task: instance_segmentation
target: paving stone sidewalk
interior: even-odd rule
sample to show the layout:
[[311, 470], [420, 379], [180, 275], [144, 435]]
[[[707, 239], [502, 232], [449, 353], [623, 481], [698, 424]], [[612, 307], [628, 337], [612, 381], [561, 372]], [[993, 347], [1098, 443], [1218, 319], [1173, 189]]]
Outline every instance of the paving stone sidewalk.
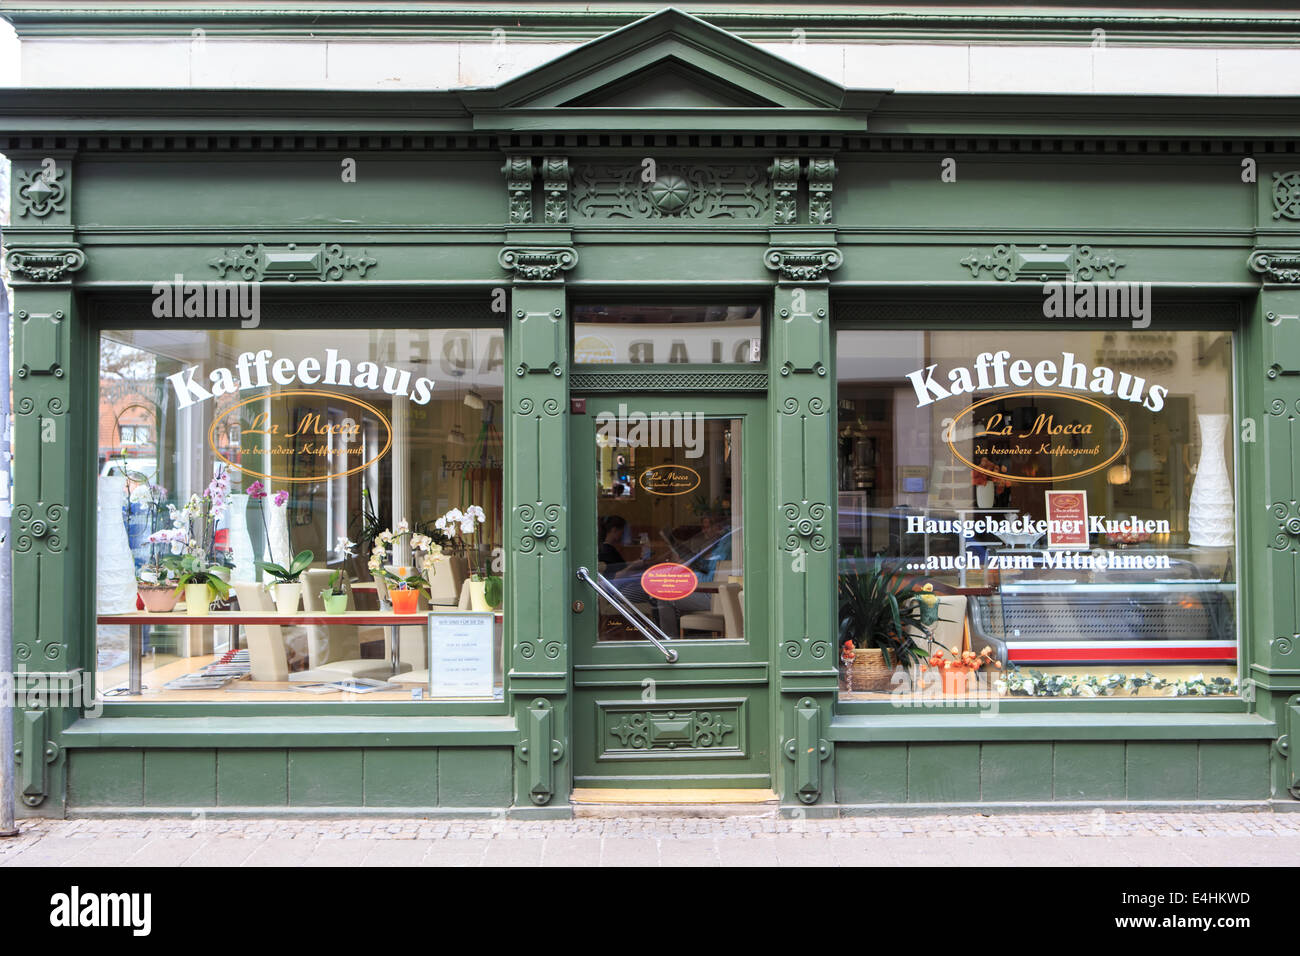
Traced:
[[616, 819], [539, 820], [346, 818], [278, 819], [138, 818], [21, 821], [21, 836], [0, 840], [0, 866], [380, 866], [389, 865], [468, 866], [538, 865], [581, 866], [1027, 865], [1072, 866], [1294, 866], [1300, 863], [1300, 813], [1242, 812], [1210, 813], [1048, 813], [1028, 815], [951, 815], [788, 820], [764, 816], [735, 816], [718, 819], [638, 817], [632, 810]]

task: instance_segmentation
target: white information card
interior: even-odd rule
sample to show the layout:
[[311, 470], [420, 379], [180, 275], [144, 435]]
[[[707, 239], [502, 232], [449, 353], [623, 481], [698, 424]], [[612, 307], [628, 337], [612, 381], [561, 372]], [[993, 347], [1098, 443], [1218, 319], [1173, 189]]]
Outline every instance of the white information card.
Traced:
[[430, 695], [436, 698], [459, 697], [491, 697], [494, 692], [493, 673], [494, 613], [452, 613], [430, 612], [429, 617], [429, 633]]

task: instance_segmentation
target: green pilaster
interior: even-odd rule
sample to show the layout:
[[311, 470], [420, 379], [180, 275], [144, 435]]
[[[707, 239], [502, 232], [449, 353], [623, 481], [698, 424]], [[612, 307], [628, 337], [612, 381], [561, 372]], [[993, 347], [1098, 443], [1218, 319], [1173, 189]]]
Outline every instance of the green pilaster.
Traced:
[[837, 689], [835, 634], [835, 403], [828, 273], [842, 262], [830, 234], [819, 234], [790, 243], [776, 235], [763, 260], [778, 274], [771, 336], [772, 484], [776, 554], [773, 569], [773, 637], [779, 678], [780, 715], [778, 719], [779, 789], [785, 802], [815, 803], [833, 791], [829, 745], [825, 740]]
[[578, 261], [564, 231], [548, 230], [545, 235], [528, 234], [521, 243], [512, 234], [500, 255], [501, 265], [514, 273], [508, 348], [506, 442], [509, 449], [507, 500], [513, 502], [506, 523], [507, 644], [510, 650], [510, 692], [522, 742], [516, 748], [515, 803], [540, 805], [567, 800], [570, 774], [563, 743], [568, 737], [570, 575], [567, 542], [568, 514], [567, 416], [568, 334], [564, 273]]

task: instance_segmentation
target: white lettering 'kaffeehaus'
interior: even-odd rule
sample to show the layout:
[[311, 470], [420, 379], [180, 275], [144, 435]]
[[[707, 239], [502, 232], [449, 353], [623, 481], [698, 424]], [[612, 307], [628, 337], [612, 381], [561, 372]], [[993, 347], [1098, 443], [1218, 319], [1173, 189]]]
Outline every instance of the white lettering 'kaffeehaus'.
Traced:
[[426, 405], [431, 399], [435, 381], [424, 377], [415, 378], [412, 386], [412, 372], [383, 365], [368, 361], [357, 362], [354, 368], [349, 359], [339, 357], [338, 349], [326, 349], [323, 360], [310, 356], [297, 361], [289, 358], [274, 358], [272, 351], [264, 349], [257, 352], [244, 352], [238, 356], [234, 368], [218, 367], [208, 373], [208, 388], [197, 380], [199, 366], [190, 366], [166, 378], [177, 395], [179, 410], [219, 396], [272, 385], [338, 385], [383, 392], [392, 395], [404, 395], [415, 405]]
[[1011, 352], [1004, 350], [995, 353], [983, 352], [977, 357], [973, 367], [956, 366], [947, 373], [945, 385], [935, 380], [936, 363], [906, 374], [914, 388], [919, 408], [959, 394], [1001, 389], [1034, 387], [1064, 389], [1106, 395], [1117, 395], [1122, 399], [1141, 404], [1151, 412], [1159, 412], [1169, 391], [1166, 386], [1154, 385], [1147, 389], [1145, 379], [1126, 372], [1117, 373], [1107, 366], [1090, 367], [1078, 361], [1073, 352], [1062, 352], [1060, 364], [1048, 358], [1035, 363], [1022, 359], [1013, 360]]
[[50, 925], [56, 927], [70, 928], [89, 927], [130, 927], [134, 936], [148, 936], [151, 931], [152, 896], [149, 892], [119, 893], [82, 893], [77, 885], [73, 885], [68, 893], [57, 893], [51, 896]]

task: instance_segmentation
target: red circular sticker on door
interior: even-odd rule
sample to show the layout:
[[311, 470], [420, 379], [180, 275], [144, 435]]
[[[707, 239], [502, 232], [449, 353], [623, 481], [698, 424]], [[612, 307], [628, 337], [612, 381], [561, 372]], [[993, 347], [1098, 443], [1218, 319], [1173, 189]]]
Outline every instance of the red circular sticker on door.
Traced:
[[678, 600], [690, 595], [696, 590], [698, 579], [692, 570], [684, 565], [673, 563], [661, 563], [651, 567], [644, 572], [641, 578], [641, 584], [646, 593], [653, 598], [670, 601]]

